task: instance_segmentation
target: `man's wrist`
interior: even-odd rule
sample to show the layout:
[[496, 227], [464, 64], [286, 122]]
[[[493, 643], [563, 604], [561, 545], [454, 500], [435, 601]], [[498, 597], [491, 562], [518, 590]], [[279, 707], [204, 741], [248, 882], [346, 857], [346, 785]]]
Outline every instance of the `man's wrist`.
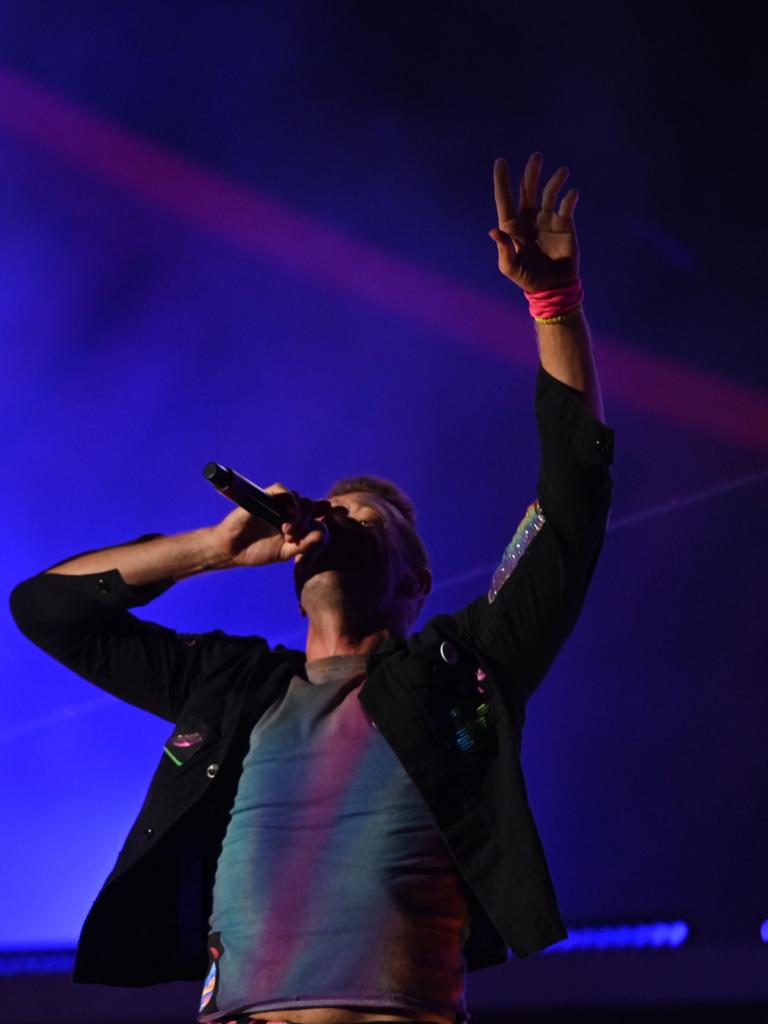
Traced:
[[229, 568], [233, 565], [232, 555], [223, 551], [214, 527], [205, 527], [197, 531], [200, 543], [200, 552], [198, 564], [185, 571], [178, 578], [201, 573]]
[[525, 291], [525, 295], [528, 302], [530, 315], [538, 323], [553, 323], [562, 322], [580, 308], [583, 302], [584, 294], [580, 278], [554, 288], [531, 292]]

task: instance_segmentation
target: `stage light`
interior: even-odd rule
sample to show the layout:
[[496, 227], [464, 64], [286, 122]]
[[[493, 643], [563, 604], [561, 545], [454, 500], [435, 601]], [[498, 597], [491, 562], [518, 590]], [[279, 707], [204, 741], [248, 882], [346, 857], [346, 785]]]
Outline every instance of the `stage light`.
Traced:
[[30, 950], [22, 952], [0, 952], [0, 977], [8, 977], [41, 974], [49, 975], [58, 974], [71, 974], [75, 960], [75, 950], [41, 951]]
[[545, 953], [592, 949], [611, 949], [677, 947], [685, 942], [689, 933], [689, 927], [685, 921], [660, 922], [636, 924], [601, 925], [581, 928], [569, 927], [569, 938], [543, 951]]

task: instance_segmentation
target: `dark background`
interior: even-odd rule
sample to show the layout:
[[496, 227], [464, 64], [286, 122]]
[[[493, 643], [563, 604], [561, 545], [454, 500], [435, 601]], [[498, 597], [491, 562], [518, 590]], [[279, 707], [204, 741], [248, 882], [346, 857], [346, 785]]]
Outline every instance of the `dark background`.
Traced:
[[[545, 177], [565, 163], [581, 196], [576, 210], [586, 300], [609, 424], [616, 430], [615, 499], [604, 551], [580, 623], [529, 708], [524, 755], [531, 800], [568, 926], [684, 920], [690, 929], [686, 950], [705, 950], [730, 997], [751, 997], [767, 919], [765, 598], [768, 426], [765, 289], [765, 39], [745, 6], [469, 3], [4, 2], [0, 6], [0, 322], [4, 339], [5, 587], [78, 551], [215, 523], [229, 508], [200, 475], [210, 458], [231, 465], [265, 485], [276, 480], [313, 495], [350, 471], [391, 475], [414, 497], [438, 584], [424, 614], [455, 610], [486, 588], [491, 569], [535, 493], [538, 455], [532, 405], [537, 346], [521, 293], [496, 270], [491, 162], [506, 155], [516, 179], [532, 149], [543, 151]], [[20, 841], [3, 848], [6, 906], [0, 943], [7, 950], [71, 945], [140, 803], [168, 726], [95, 691], [29, 645], [3, 616], [5, 818]], [[140, 614], [183, 630], [223, 628], [301, 647], [303, 636], [287, 569], [277, 567], [187, 580]], [[475, 976], [511, 1001], [528, 961]]]

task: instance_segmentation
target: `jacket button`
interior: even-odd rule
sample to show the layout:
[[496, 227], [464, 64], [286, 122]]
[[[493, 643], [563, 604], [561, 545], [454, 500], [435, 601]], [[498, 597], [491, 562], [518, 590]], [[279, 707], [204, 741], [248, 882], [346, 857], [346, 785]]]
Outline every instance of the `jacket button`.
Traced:
[[108, 594], [111, 590], [111, 584], [103, 578], [99, 578], [97, 581], [97, 588], [101, 594]]
[[213, 763], [208, 765], [206, 769], [206, 773], [207, 777], [211, 779], [215, 777], [219, 769], [219, 765], [217, 763]]
[[445, 641], [441, 643], [439, 650], [440, 655], [443, 661], [449, 664], [456, 664], [459, 659], [458, 652], [455, 646], [451, 642]]
[[604, 440], [600, 439], [595, 440], [595, 446], [599, 452], [603, 453], [607, 453], [609, 449], [608, 443]]
[[148, 825], [148, 827], [144, 829], [144, 835], [147, 839], [152, 838], [153, 834], [154, 836], [154, 831], [152, 827]]

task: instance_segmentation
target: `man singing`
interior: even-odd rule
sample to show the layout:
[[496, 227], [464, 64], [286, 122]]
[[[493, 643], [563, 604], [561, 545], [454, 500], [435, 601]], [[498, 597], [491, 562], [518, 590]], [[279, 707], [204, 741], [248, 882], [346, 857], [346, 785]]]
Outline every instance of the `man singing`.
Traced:
[[[23, 634], [63, 664], [110, 693], [173, 723], [142, 809], [81, 931], [74, 977], [79, 982], [136, 986], [186, 979], [202, 982], [199, 1022], [287, 1021], [302, 1024], [467, 1023], [466, 972], [532, 954], [567, 937], [526, 790], [519, 756], [526, 705], [576, 623], [602, 546], [611, 498], [614, 431], [604, 425], [600, 390], [582, 303], [573, 215], [578, 195], [572, 188], [556, 206], [568, 170], [555, 171], [537, 197], [542, 155], [534, 152], [525, 167], [517, 199], [512, 197], [505, 160], [494, 166], [499, 270], [525, 292], [539, 344], [535, 407], [542, 456], [537, 491], [485, 592], [457, 614], [433, 616], [419, 633], [408, 633], [431, 588], [429, 565], [409, 500], [392, 482], [368, 475], [340, 480], [323, 500], [312, 501], [276, 483], [269, 490], [283, 505], [288, 520], [279, 531], [237, 506], [217, 525], [171, 536], [149, 534], [121, 546], [75, 556], [17, 585], [11, 596], [12, 613]], [[190, 635], [135, 617], [128, 609], [145, 605], [181, 579], [206, 571], [292, 560], [295, 590], [308, 626], [306, 651], [273, 648], [259, 636], [234, 636], [220, 630]]]

